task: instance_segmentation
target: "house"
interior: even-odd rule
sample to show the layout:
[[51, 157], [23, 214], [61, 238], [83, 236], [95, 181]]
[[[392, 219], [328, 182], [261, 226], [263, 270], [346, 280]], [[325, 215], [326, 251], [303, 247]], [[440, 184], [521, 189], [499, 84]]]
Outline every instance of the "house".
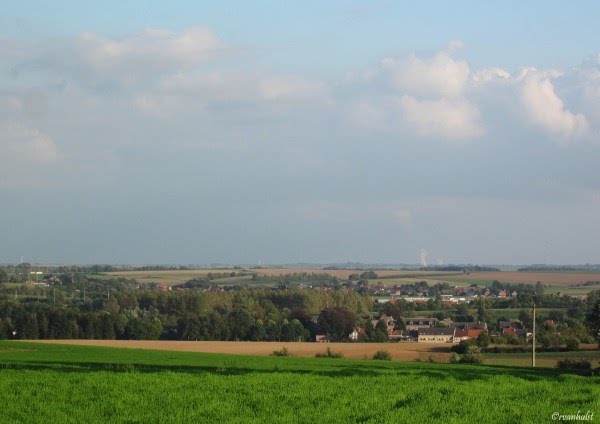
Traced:
[[361, 336], [365, 337], [366, 331], [365, 333], [365, 328], [359, 327], [357, 328], [356, 328], [350, 333], [348, 337], [350, 341], [358, 341]]
[[454, 337], [454, 341], [458, 341], [467, 340], [469, 339], [468, 332], [469, 331], [461, 328], [456, 328], [455, 331]]
[[488, 331], [480, 328], [474, 328], [472, 329], [467, 329], [467, 335], [468, 339], [476, 339], [481, 333], [486, 332]]
[[418, 339], [418, 331], [414, 330], [413, 331], [403, 330], [394, 330], [390, 336], [389, 337], [390, 340], [405, 341], [417, 341]]
[[455, 339], [456, 341], [474, 339], [478, 337], [482, 333], [487, 331], [487, 323], [479, 321], [477, 322], [453, 322], [450, 326], [456, 328]]
[[450, 343], [454, 342], [456, 328], [432, 327], [430, 328], [422, 328], [418, 330], [418, 342], [441, 343], [443, 342]]
[[504, 327], [506, 328], [502, 328], [502, 335], [511, 335], [511, 334], [517, 337], [529, 337], [529, 334], [526, 329], [520, 329], [512, 327]]
[[438, 324], [439, 320], [435, 318], [429, 318], [422, 317], [418, 318], [403, 318], [406, 325], [406, 330], [416, 330], [433, 327]]
[[384, 312], [379, 319], [375, 319], [371, 318], [371, 323], [374, 328], [375, 328], [380, 321], [384, 322], [386, 326], [386, 330], [388, 334], [388, 336], [392, 334], [395, 328], [395, 322], [392, 316], [387, 316]]
[[328, 335], [324, 334], [317, 334], [315, 337], [315, 342], [323, 343], [325, 342], [329, 342], [330, 340]]
[[502, 330], [502, 335], [510, 335], [508, 334], [516, 335], [516, 329], [513, 327], [504, 327], [500, 330]]
[[498, 324], [498, 328], [502, 331], [503, 328], [505, 328], [524, 329], [525, 328], [521, 320], [511, 320], [509, 321], [499, 321]]
[[448, 325], [451, 327], [454, 327], [463, 329], [467, 330], [468, 329], [474, 329], [487, 330], [487, 323], [481, 321], [478, 321], [474, 322], [452, 322]]

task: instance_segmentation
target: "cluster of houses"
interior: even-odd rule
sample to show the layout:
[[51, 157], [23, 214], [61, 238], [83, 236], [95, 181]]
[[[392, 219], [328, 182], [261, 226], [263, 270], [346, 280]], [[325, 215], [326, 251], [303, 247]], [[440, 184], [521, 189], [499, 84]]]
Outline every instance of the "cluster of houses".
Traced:
[[[455, 286], [448, 292], [440, 295], [443, 304], [448, 305], [455, 305], [461, 303], [467, 303], [472, 299], [481, 297], [503, 299], [511, 299], [516, 297], [518, 293], [515, 291], [499, 290], [495, 290], [485, 287], [467, 287]], [[386, 298], [377, 298], [378, 302], [382, 303], [395, 301], [397, 299], [402, 299], [408, 302], [415, 303], [427, 303], [432, 297], [429, 289], [423, 289], [417, 290], [409, 286], [399, 285], [388, 287], [381, 285], [372, 286], [371, 294], [377, 296]]]
[[[378, 319], [369, 318], [374, 328], [380, 320], [385, 323], [389, 340], [394, 341], [399, 341], [439, 343], [457, 343], [463, 340], [475, 339], [482, 333], [486, 332], [492, 336], [506, 335], [510, 334], [520, 337], [529, 337], [530, 335], [522, 322], [517, 320], [505, 321], [499, 321], [497, 329], [488, 329], [487, 323], [479, 321], [475, 322], [456, 322], [449, 319], [440, 320], [428, 317], [402, 318], [406, 330], [399, 330], [394, 318], [385, 314]], [[356, 327], [348, 336], [349, 341], [360, 341], [365, 334], [365, 327]], [[326, 334], [316, 335], [316, 342], [325, 342], [330, 341]]]

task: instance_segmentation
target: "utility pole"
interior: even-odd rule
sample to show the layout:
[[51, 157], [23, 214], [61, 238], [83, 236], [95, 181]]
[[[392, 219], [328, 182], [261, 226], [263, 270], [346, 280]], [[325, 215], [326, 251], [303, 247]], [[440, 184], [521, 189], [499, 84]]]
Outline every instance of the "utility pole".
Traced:
[[535, 312], [536, 308], [535, 306], [535, 302], [534, 300], [533, 307], [533, 323], [532, 344], [532, 367], [536, 367], [535, 356], [535, 346], [536, 342], [535, 338], [536, 334], [536, 316]]

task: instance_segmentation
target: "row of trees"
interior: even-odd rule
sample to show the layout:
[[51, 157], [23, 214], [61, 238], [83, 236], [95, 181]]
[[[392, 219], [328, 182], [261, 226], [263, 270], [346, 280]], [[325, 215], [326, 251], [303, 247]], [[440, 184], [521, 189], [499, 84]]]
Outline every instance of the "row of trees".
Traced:
[[189, 340], [256, 340], [289, 341], [308, 340], [324, 330], [317, 324], [315, 319], [323, 309], [340, 308], [355, 317], [370, 311], [371, 300], [354, 293], [341, 292], [262, 290], [245, 290], [233, 292], [157, 292], [141, 290], [115, 291], [112, 296], [69, 302], [57, 302], [51, 297], [18, 301], [8, 295], [0, 300], [0, 337], [23, 339], [50, 338], [155, 339], [159, 338]]

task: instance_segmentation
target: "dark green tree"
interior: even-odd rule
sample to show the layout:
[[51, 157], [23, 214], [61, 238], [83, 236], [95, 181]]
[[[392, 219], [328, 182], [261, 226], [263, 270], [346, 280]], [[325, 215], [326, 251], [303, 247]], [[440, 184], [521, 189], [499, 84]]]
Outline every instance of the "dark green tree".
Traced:
[[319, 316], [318, 321], [324, 331], [334, 339], [339, 340], [346, 340], [348, 336], [353, 330], [356, 320], [355, 316], [348, 310], [342, 307], [334, 307], [322, 310]]

